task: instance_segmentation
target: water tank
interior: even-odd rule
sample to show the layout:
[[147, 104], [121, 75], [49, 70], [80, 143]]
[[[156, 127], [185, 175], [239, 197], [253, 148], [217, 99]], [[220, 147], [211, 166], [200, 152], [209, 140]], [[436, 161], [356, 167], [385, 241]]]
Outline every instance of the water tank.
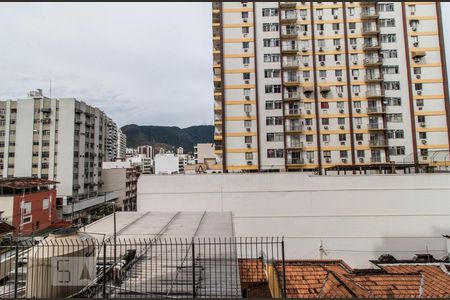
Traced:
[[68, 228], [55, 231], [30, 250], [27, 255], [26, 298], [59, 298], [66, 297], [79, 291], [95, 278], [96, 274], [96, 248], [95, 239], [88, 234], [80, 232], [75, 228]]

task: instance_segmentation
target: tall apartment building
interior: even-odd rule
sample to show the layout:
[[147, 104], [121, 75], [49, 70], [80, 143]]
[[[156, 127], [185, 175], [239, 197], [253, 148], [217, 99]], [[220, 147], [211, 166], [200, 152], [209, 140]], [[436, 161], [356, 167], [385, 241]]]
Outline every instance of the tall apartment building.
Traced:
[[120, 128], [118, 128], [118, 140], [117, 142], [118, 146], [118, 150], [117, 152], [118, 158], [125, 158], [126, 156], [127, 138]]
[[110, 161], [111, 162], [116, 160], [118, 156], [119, 138], [119, 133], [120, 127], [119, 129], [117, 125], [111, 118], [107, 117], [106, 118], [106, 128], [107, 132], [106, 147], [106, 161]]
[[216, 154], [220, 156], [224, 171], [316, 170], [320, 172], [325, 168], [340, 165], [350, 166], [397, 163], [448, 165], [450, 112], [440, 6], [439, 2], [371, 2], [216, 2], [212, 4], [213, 26], [214, 114]]
[[57, 189], [57, 198], [58, 218], [79, 222], [89, 221], [89, 211], [104, 203], [115, 199], [114, 193], [99, 195], [99, 186], [103, 185], [102, 174], [102, 163], [105, 157], [106, 123], [107, 117], [102, 111], [74, 98], [58, 99], [45, 97], [39, 89], [29, 93], [28, 98], [24, 99], [0, 101], [0, 169], [3, 178], [24, 177], [33, 177], [52, 180], [59, 182]]

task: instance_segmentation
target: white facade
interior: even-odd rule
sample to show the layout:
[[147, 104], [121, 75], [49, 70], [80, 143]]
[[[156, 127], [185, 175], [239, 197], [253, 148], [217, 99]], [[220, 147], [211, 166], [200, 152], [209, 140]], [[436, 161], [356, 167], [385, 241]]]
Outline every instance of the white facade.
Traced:
[[170, 174], [179, 173], [180, 171], [180, 166], [183, 166], [182, 162], [181, 162], [179, 157], [172, 153], [167, 153], [163, 154], [159, 154], [155, 155], [155, 160], [154, 158], [155, 166], [155, 174]]
[[118, 132], [117, 149], [117, 154], [118, 158], [124, 158], [126, 157], [126, 153], [127, 139], [126, 135], [122, 132], [120, 128], [118, 128]]
[[449, 165], [449, 123], [450, 109], [445, 78], [440, 7], [439, 2], [231, 2], [213, 3], [214, 84], [214, 103], [216, 152], [221, 158], [224, 170], [231, 172], [266, 170], [319, 170], [338, 165], [364, 165], [393, 162], [398, 163], [430, 163], [436, 166]]
[[143, 174], [150, 174], [152, 173], [153, 165], [153, 160], [150, 158], [146, 157], [146, 155], [140, 154], [129, 157], [127, 157], [127, 161], [130, 162], [132, 166], [136, 166], [139, 167], [140, 173]]
[[[369, 267], [368, 259], [375, 259], [384, 253], [394, 253], [397, 258], [410, 258], [415, 254], [429, 252], [439, 258], [446, 254], [446, 242], [442, 235], [450, 233], [450, 174], [342, 176], [311, 176], [295, 173], [261, 173], [259, 174], [230, 174], [163, 176], [141, 176], [138, 185], [138, 211], [171, 211], [175, 210], [192, 211], [232, 211], [236, 236], [285, 236], [286, 242], [287, 258], [307, 259], [330, 258], [343, 259], [354, 267]], [[325, 256], [320, 250], [321, 243], [326, 252]]]
[[215, 149], [215, 145], [211, 143], [200, 143], [194, 146], [194, 155], [195, 163], [202, 163], [206, 162], [203, 160], [208, 159], [216, 159], [217, 155], [214, 153]]
[[[0, 152], [3, 156], [0, 166], [3, 177], [38, 177], [58, 181], [57, 193], [58, 199], [58, 207], [61, 208], [74, 202], [86, 201], [97, 194], [102, 183], [102, 164], [106, 151], [105, 141], [108, 135], [106, 128], [106, 115], [100, 110], [74, 98], [51, 99], [43, 96], [42, 90], [29, 92], [29, 97], [25, 99], [0, 101]], [[76, 221], [85, 211], [81, 213], [61, 216]], [[59, 209], [64, 212], [68, 210]]]

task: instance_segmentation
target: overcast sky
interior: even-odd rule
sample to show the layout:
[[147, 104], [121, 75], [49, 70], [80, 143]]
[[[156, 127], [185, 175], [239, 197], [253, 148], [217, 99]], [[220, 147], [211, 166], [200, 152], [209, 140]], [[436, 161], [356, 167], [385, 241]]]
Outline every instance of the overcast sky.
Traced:
[[[132, 123], [143, 125], [171, 125], [186, 127], [191, 125], [212, 124], [213, 117], [212, 82], [211, 3], [171, 3], [57, 3], [0, 3], [0, 38], [2, 46], [0, 52], [0, 99], [21, 98], [29, 91], [41, 87], [48, 96], [52, 80], [52, 97], [75, 97], [102, 109], [121, 126]], [[450, 41], [450, 3], [443, 3], [444, 19], [447, 40]], [[447, 56], [450, 61], [450, 45], [447, 45]]]

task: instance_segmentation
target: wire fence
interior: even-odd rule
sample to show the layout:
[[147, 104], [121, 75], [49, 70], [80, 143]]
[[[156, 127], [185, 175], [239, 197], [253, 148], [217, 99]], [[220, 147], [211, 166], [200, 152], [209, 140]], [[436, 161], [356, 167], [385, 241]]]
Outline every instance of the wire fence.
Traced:
[[63, 297], [102, 298], [210, 298], [273, 297], [280, 298], [285, 295], [284, 242], [282, 238], [195, 238], [135, 239], [98, 240], [81, 236], [76, 239], [68, 237], [64, 239], [44, 240], [37, 244], [29, 243], [0, 247], [0, 298], [59, 298]]

